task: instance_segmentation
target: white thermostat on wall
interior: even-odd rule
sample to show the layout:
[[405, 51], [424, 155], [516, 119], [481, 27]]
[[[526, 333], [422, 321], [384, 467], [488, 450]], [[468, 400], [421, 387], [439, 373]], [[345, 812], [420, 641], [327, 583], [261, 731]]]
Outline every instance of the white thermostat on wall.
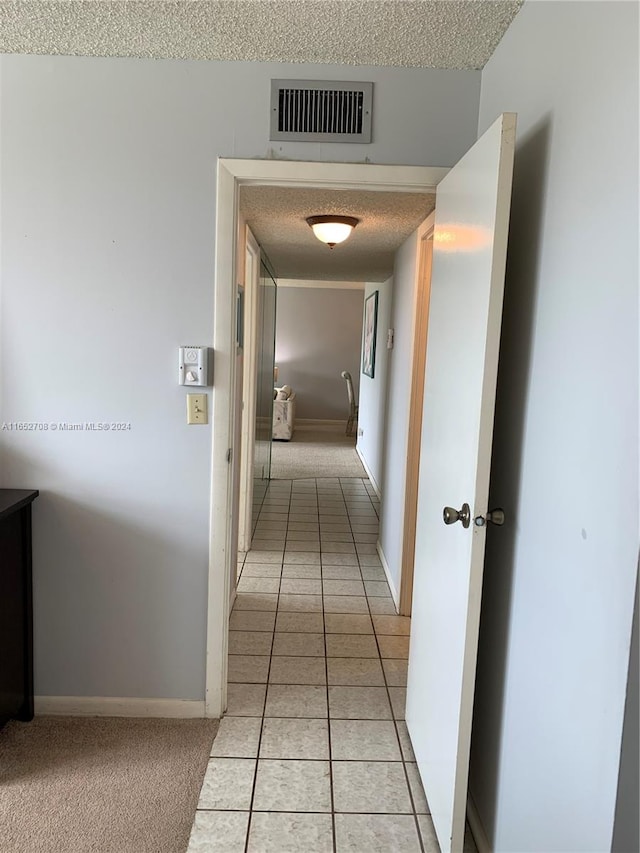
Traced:
[[181, 346], [179, 349], [179, 384], [187, 386], [208, 386], [208, 348], [204, 346]]

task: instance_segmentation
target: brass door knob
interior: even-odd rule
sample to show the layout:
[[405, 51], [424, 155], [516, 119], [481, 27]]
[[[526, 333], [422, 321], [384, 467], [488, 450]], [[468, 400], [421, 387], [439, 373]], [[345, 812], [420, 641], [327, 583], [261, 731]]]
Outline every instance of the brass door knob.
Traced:
[[468, 504], [464, 503], [459, 511], [451, 507], [444, 507], [443, 512], [443, 520], [446, 525], [450, 525], [460, 521], [465, 529], [470, 526], [470, 508]]

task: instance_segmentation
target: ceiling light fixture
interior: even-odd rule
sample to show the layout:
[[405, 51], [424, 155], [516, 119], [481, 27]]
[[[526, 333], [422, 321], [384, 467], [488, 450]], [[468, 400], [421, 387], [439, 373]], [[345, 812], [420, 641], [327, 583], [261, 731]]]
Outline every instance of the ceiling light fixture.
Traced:
[[306, 220], [313, 231], [318, 240], [327, 244], [331, 249], [337, 244], [346, 240], [360, 220], [354, 217], [344, 216], [322, 215], [308, 217]]

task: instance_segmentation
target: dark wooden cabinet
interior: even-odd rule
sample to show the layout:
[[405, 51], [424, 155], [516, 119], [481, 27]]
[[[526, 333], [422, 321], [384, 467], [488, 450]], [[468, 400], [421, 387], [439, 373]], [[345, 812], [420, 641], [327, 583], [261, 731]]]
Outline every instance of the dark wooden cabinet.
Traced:
[[31, 519], [31, 505], [39, 491], [0, 489], [0, 727], [10, 719], [29, 720], [33, 719], [33, 652], [32, 595]]

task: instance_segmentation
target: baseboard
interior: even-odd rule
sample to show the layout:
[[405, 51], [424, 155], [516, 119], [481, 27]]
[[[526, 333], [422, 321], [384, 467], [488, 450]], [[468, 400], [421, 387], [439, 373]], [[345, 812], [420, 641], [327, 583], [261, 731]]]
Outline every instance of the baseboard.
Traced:
[[376, 549], [382, 564], [395, 606], [397, 612], [399, 612], [399, 595], [394, 583], [383, 549], [379, 540], [376, 544]]
[[341, 420], [319, 419], [302, 419], [296, 418], [294, 426], [295, 430], [303, 430], [307, 429], [311, 430], [324, 430], [324, 429], [333, 431], [339, 429], [346, 430], [346, 418]]
[[492, 849], [485, 831], [476, 805], [471, 794], [468, 794], [467, 801], [467, 820], [477, 848], [478, 853], [492, 853]]
[[205, 700], [190, 700], [118, 697], [50, 696], [35, 696], [35, 715], [96, 716], [125, 717], [188, 718], [205, 718]]
[[374, 477], [363, 455], [357, 445], [356, 445], [355, 449], [371, 483], [376, 494], [379, 499], [382, 500], [381, 490]]

